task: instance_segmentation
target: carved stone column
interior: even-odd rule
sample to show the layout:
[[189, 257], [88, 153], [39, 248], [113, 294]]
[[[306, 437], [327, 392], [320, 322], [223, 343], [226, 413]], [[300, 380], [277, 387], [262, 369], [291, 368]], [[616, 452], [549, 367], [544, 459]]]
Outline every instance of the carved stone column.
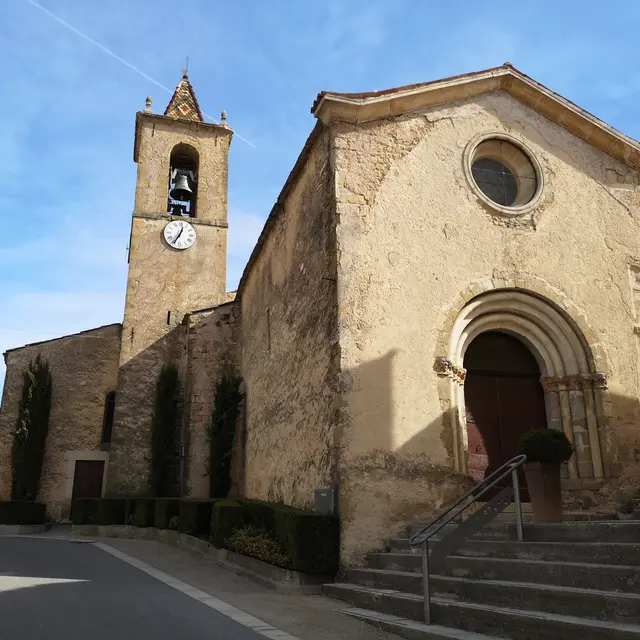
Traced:
[[433, 368], [439, 377], [439, 394], [440, 398], [446, 397], [450, 399], [450, 405], [442, 409], [449, 411], [454, 423], [451, 425], [453, 440], [453, 469], [461, 473], [466, 473], [466, 452], [467, 446], [466, 435], [466, 416], [464, 410], [464, 392], [463, 387], [466, 374], [466, 369], [456, 366], [450, 359], [443, 357], [437, 357]]
[[[574, 435], [572, 425], [572, 417], [570, 405], [569, 388], [567, 379], [563, 377], [541, 377], [541, 383], [546, 396], [550, 395], [549, 405], [558, 407], [557, 414], [549, 425], [552, 428], [556, 428], [563, 431], [572, 444], [574, 443]], [[573, 456], [562, 471], [562, 475], [571, 479], [578, 479], [578, 470], [575, 456]]]
[[[598, 427], [598, 416], [601, 412], [597, 408], [595, 390], [606, 388], [606, 376], [600, 372], [592, 374], [579, 374], [561, 377], [553, 377], [540, 378], [545, 394], [558, 394], [563, 431], [574, 445], [576, 453], [568, 463], [569, 478], [603, 478], [603, 470]], [[550, 400], [549, 404], [553, 406], [556, 400]], [[554, 426], [553, 422], [548, 426]]]

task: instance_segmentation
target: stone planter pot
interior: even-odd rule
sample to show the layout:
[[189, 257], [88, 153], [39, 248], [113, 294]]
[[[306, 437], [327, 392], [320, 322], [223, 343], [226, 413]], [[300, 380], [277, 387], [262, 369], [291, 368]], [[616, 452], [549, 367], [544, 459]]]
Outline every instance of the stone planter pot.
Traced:
[[534, 522], [562, 522], [563, 518], [560, 464], [534, 462], [523, 465], [531, 502]]

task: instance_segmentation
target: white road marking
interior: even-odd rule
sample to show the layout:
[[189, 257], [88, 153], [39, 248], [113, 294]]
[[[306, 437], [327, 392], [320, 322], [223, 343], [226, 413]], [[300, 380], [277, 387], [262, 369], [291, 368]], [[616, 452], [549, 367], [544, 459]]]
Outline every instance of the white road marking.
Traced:
[[97, 542], [95, 546], [144, 572], [169, 586], [192, 598], [201, 602], [209, 607], [264, 636], [273, 640], [298, 640], [300, 639], [274, 627], [251, 615], [188, 584], [183, 582], [172, 576], [156, 569], [145, 563], [118, 550], [106, 544]]
[[79, 579], [66, 579], [62, 578], [34, 577], [6, 575], [0, 575], [0, 593], [26, 588], [46, 585], [85, 582], [89, 580]]

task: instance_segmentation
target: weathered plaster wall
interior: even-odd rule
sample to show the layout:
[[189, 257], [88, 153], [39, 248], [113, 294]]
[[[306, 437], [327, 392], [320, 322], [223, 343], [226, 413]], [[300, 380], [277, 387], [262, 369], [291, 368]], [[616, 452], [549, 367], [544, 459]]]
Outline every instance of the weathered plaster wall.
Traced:
[[241, 290], [242, 322], [242, 373], [245, 384], [247, 433], [245, 490], [249, 497], [309, 507], [313, 501], [314, 489], [329, 485], [335, 469], [333, 363], [336, 351], [335, 316], [335, 264], [333, 188], [328, 158], [328, 135], [324, 133], [317, 137], [307, 161], [286, 198], [262, 249]]
[[[76, 452], [100, 452], [106, 393], [116, 388], [121, 328], [118, 323], [67, 337], [6, 352], [7, 371], [0, 415], [0, 499], [9, 499], [11, 490], [11, 450], [23, 384], [23, 373], [39, 353], [49, 362], [52, 376], [52, 401], [48, 437], [42, 471], [39, 499], [47, 503], [49, 513], [54, 520], [68, 516], [71, 496], [73, 465], [68, 464]], [[81, 454], [78, 459], [92, 459]]]
[[[336, 171], [339, 327], [342, 371], [346, 383], [340, 501], [343, 524], [343, 556], [354, 562], [405, 522], [421, 518], [450, 498], [459, 484], [447, 470], [453, 468], [449, 407], [434, 369], [434, 358], [445, 355], [453, 320], [469, 297], [491, 288], [517, 286], [540, 292], [568, 311], [583, 330], [601, 369], [609, 376], [610, 426], [603, 426], [600, 435], [607, 474], [635, 483], [640, 475], [640, 432], [636, 426], [638, 418], [639, 375], [629, 265], [640, 261], [638, 174], [503, 93], [495, 93], [406, 116], [362, 125], [334, 124], [334, 163]], [[462, 168], [464, 148], [476, 135], [491, 132], [507, 132], [530, 148], [541, 164], [546, 183], [542, 201], [532, 215], [515, 221], [486, 208], [470, 187]], [[609, 503], [615, 480], [591, 498]]]
[[[231, 131], [222, 127], [139, 115], [137, 129], [138, 178], [130, 244], [129, 265], [112, 454], [109, 472], [108, 490], [110, 494], [146, 493], [149, 467], [150, 419], [155, 383], [162, 364], [171, 361], [178, 365], [184, 348], [181, 330], [176, 329], [185, 313], [226, 302], [227, 182], [227, 160]], [[190, 220], [198, 234], [195, 244], [187, 250], [175, 250], [164, 242], [163, 230], [170, 218], [166, 215], [170, 153], [174, 145], [187, 143], [198, 151], [199, 159], [197, 218]]]
[[[186, 476], [186, 495], [197, 497], [209, 497], [209, 479], [207, 473], [207, 463], [209, 452], [209, 445], [206, 430], [211, 418], [215, 389], [217, 383], [225, 372], [231, 375], [238, 375], [240, 340], [240, 311], [238, 303], [230, 302], [218, 307], [212, 311], [189, 317], [187, 362], [186, 371], [186, 393], [188, 397], [185, 418], [186, 447], [187, 453]], [[237, 470], [239, 461], [235, 459], [233, 467]]]

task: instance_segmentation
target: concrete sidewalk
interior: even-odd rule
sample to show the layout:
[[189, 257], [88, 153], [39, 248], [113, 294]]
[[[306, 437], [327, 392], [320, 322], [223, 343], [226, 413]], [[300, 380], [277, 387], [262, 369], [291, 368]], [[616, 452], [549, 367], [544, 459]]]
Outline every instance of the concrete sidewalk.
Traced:
[[[92, 541], [101, 542], [216, 598], [302, 640], [398, 640], [398, 636], [381, 631], [372, 626], [341, 614], [336, 610], [347, 608], [346, 604], [321, 596], [281, 595], [215, 564], [206, 562], [196, 556], [155, 541], [107, 538], [91, 538]], [[71, 537], [70, 532], [53, 530], [42, 535], [42, 537]]]

